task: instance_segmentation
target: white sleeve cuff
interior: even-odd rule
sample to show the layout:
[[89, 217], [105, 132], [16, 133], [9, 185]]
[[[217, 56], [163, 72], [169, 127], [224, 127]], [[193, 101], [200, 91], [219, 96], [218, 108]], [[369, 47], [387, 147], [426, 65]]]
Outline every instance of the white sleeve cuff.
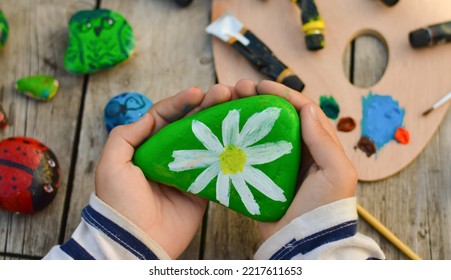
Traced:
[[72, 236], [67, 242], [60, 246], [54, 246], [44, 259], [169, 259], [168, 255], [161, 247], [139, 228], [101, 200], [93, 193], [90, 198], [89, 205], [82, 210], [82, 220]]
[[356, 198], [352, 197], [334, 202], [315, 209], [295, 219], [289, 224], [265, 241], [255, 254], [255, 259], [384, 259], [385, 257], [377, 244], [371, 239], [361, 234], [357, 233], [357, 222], [358, 218], [356, 210]]

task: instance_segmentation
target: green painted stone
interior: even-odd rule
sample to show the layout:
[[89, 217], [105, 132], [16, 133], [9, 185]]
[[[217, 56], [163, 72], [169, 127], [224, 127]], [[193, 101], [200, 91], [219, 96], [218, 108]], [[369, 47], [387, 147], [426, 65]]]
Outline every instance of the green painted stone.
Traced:
[[124, 16], [114, 11], [105, 9], [97, 9], [93, 10], [82, 10], [73, 15], [69, 23], [69, 40], [65, 55], [64, 66], [70, 73], [87, 74], [112, 67], [125, 60], [130, 57], [134, 50], [135, 44], [135, 40], [132, 28], [127, 21]]
[[146, 141], [136, 150], [133, 160], [134, 164], [141, 168], [147, 178], [200, 196], [221, 204], [254, 219], [262, 221], [273, 221], [281, 218], [291, 203], [294, 196], [300, 158], [300, 123], [298, 114], [291, 104], [282, 98], [270, 95], [261, 95], [228, 102], [207, 109], [168, 125]]
[[17, 80], [16, 85], [16, 89], [20, 92], [27, 96], [37, 100], [48, 101], [54, 98], [59, 89], [59, 84], [57, 80], [52, 76], [40, 75], [25, 77]]
[[4, 14], [0, 9], [0, 48], [1, 50], [6, 43], [8, 37], [9, 31], [8, 23]]

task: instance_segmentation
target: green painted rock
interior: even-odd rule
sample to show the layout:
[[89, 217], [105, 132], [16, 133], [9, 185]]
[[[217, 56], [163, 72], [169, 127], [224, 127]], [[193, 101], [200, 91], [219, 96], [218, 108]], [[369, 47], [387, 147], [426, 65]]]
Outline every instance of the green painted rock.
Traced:
[[300, 158], [300, 126], [299, 117], [292, 105], [282, 98], [269, 95], [262, 95], [228, 102], [207, 109], [166, 126], [140, 146], [135, 153], [133, 160], [135, 165], [141, 168], [147, 178], [200, 196], [221, 204], [252, 218], [262, 221], [272, 221], [280, 219], [286, 211], [294, 196]]
[[6, 43], [8, 37], [9, 31], [8, 23], [4, 14], [0, 9], [0, 48], [1, 50]]
[[59, 83], [55, 78], [51, 76], [42, 75], [32, 76], [22, 78], [16, 81], [16, 89], [20, 92], [31, 98], [39, 100], [48, 101], [52, 99], [55, 96], [59, 89]]
[[113, 67], [114, 66], [130, 57], [133, 52], [135, 45], [135, 41], [132, 28], [127, 21], [124, 16], [114, 11], [105, 9], [96, 9], [94, 10], [86, 10], [80, 11], [73, 15], [69, 23], [69, 40], [64, 62], [65, 67], [70, 73], [86, 74]]

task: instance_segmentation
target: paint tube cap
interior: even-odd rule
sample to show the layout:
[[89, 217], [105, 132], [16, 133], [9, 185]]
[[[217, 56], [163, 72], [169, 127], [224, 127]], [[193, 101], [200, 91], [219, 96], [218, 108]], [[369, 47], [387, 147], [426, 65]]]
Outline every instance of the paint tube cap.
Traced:
[[175, 0], [176, 4], [180, 6], [181, 7], [186, 7], [191, 4], [192, 0]]
[[430, 32], [426, 29], [422, 28], [411, 32], [409, 34], [409, 40], [412, 47], [417, 48], [425, 47], [429, 45], [431, 41]]
[[392, 6], [396, 5], [399, 1], [400, 0], [381, 0], [388, 6]]
[[283, 79], [281, 83], [290, 88], [300, 92], [304, 89], [305, 85], [300, 79], [300, 78], [295, 75], [289, 75]]
[[315, 33], [317, 34], [312, 34], [305, 36], [306, 45], [309, 50], [319, 50], [323, 48], [324, 46], [324, 35], [320, 33]]

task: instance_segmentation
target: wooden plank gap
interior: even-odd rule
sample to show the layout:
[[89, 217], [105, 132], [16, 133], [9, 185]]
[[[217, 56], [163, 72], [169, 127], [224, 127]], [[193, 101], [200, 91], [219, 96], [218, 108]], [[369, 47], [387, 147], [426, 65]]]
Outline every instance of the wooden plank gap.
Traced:
[[210, 203], [208, 203], [207, 206], [206, 210], [204, 214], [202, 223], [200, 240], [199, 251], [199, 260], [203, 260], [204, 258], [205, 247], [207, 231], [208, 215], [208, 211]]
[[68, 216], [69, 214], [70, 202], [71, 200], [75, 174], [76, 170], [76, 166], [78, 155], [78, 149], [80, 140], [83, 117], [86, 98], [88, 87], [89, 79], [90, 75], [84, 75], [83, 82], [81, 102], [79, 110], [78, 116], [72, 148], [72, 152], [70, 168], [68, 178], [66, 194], [64, 206], [63, 210], [62, 221], [59, 234], [58, 242], [61, 244], [64, 242]]

